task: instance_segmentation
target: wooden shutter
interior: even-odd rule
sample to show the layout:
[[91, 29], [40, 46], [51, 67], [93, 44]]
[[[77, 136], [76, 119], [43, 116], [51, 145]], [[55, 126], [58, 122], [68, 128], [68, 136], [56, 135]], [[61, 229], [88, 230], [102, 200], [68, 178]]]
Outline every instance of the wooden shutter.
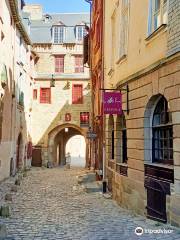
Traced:
[[51, 103], [51, 92], [50, 88], [41, 88], [40, 91], [40, 103]]
[[56, 56], [55, 59], [55, 72], [58, 73], [63, 73], [64, 71], [64, 56]]
[[83, 88], [82, 84], [74, 84], [72, 90], [72, 103], [75, 104], [82, 104], [83, 102]]

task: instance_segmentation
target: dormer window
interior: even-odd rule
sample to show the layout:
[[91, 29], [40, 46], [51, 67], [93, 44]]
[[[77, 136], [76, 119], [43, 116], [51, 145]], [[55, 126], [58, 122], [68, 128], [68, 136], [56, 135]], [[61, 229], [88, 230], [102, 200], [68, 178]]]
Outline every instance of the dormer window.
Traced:
[[53, 29], [53, 43], [58, 44], [62, 44], [64, 41], [65, 31], [65, 27], [63, 26], [54, 26]]
[[79, 42], [83, 40], [83, 38], [86, 34], [85, 26], [84, 25], [82, 26], [76, 26], [76, 40]]

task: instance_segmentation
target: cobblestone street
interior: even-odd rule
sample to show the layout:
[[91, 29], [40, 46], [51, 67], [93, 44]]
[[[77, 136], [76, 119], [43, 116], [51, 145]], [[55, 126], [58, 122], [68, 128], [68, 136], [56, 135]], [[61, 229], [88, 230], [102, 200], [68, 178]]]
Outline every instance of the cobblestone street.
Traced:
[[[168, 225], [160, 224], [146, 219], [142, 217], [132, 215], [129, 211], [121, 208], [113, 201], [104, 197], [100, 192], [87, 193], [81, 186], [77, 184], [77, 180], [76, 176], [83, 170], [77, 169], [66, 170], [61, 168], [49, 169], [36, 168], [27, 173], [27, 177], [23, 178], [21, 185], [16, 193], [13, 193], [13, 202], [7, 202], [11, 207], [11, 214], [10, 218], [0, 218], [0, 224], [6, 224], [8, 236], [6, 239], [12, 240], [25, 239], [29, 240], [33, 239], [50, 240], [61, 239], [74, 240], [78, 239], [87, 240], [115, 240], [156, 239], [180, 239], [180, 231]], [[172, 234], [150, 234], [146, 233], [141, 236], [137, 236], [134, 232], [137, 226], [148, 229], [173, 229]], [[3, 186], [7, 190], [11, 184], [12, 179], [5, 182]], [[2, 193], [2, 183], [0, 189], [1, 198], [4, 193]]]

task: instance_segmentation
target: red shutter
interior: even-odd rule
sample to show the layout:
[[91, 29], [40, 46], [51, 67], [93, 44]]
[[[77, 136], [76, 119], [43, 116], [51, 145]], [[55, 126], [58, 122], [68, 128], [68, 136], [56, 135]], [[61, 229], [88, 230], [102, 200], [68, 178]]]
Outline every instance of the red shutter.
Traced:
[[81, 112], [80, 115], [80, 121], [81, 125], [89, 125], [89, 112]]
[[64, 71], [64, 56], [55, 56], [55, 72], [58, 73], [63, 73]]
[[80, 73], [84, 72], [83, 61], [83, 57], [81, 56], [75, 56], [75, 73]]
[[81, 84], [74, 84], [72, 90], [72, 103], [75, 104], [82, 104], [83, 102], [83, 85]]
[[51, 103], [51, 92], [50, 88], [41, 88], [40, 91], [40, 103]]
[[33, 99], [36, 100], [37, 98], [37, 89], [33, 89]]

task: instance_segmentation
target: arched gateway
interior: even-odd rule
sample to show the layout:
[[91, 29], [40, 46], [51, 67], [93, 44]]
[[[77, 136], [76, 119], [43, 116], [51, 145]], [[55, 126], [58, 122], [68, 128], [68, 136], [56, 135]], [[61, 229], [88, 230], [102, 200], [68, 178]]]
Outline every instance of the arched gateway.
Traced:
[[[72, 124], [64, 124], [54, 128], [48, 135], [48, 161], [52, 164], [56, 166], [61, 165], [65, 165], [66, 163], [65, 153], [66, 145], [70, 138], [74, 137], [72, 136], [80, 135], [84, 137], [85, 138], [86, 146], [86, 167], [88, 164], [88, 142], [86, 138], [86, 130], [85, 130], [81, 128], [76, 125]], [[79, 147], [78, 145], [77, 148]]]

